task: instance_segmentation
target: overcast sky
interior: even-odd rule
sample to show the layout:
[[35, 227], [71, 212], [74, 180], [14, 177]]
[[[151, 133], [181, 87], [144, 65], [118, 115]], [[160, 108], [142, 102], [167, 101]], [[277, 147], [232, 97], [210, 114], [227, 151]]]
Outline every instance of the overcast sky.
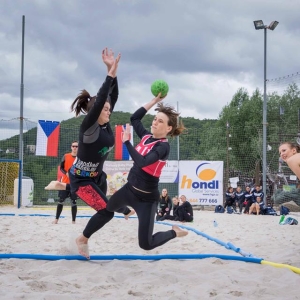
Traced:
[[[171, 88], [165, 101], [179, 107], [182, 116], [203, 119], [217, 119], [222, 108], [231, 101], [232, 97], [240, 87], [246, 88], [251, 95], [255, 88], [263, 89], [263, 64], [264, 30], [255, 30], [253, 21], [262, 19], [266, 25], [275, 20], [280, 21], [275, 31], [267, 30], [268, 44], [268, 78], [275, 78], [300, 71], [300, 20], [299, 16], [300, 0], [250, 0], [146, 0], [25, 0], [0, 0], [0, 119], [7, 120], [20, 117], [21, 50], [22, 40], [22, 15], [25, 15], [24, 117], [35, 122], [40, 119], [45, 120], [61, 121], [71, 118], [70, 105], [81, 89], [87, 89], [92, 95], [96, 94], [106, 75], [106, 70], [101, 58], [101, 52], [104, 47], [108, 47], [122, 54], [118, 73], [120, 94], [115, 110], [120, 111], [132, 112], [152, 98], [150, 90], [151, 83], [157, 79], [165, 79]], [[2, 121], [0, 127], [8, 124]]]

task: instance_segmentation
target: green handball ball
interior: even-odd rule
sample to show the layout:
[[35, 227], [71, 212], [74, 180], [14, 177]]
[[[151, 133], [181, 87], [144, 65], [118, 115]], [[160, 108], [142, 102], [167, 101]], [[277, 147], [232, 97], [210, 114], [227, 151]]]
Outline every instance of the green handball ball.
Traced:
[[163, 80], [157, 80], [153, 82], [151, 86], [151, 90], [152, 94], [156, 97], [159, 93], [161, 93], [161, 97], [165, 97], [167, 94], [169, 90], [169, 87], [167, 83]]

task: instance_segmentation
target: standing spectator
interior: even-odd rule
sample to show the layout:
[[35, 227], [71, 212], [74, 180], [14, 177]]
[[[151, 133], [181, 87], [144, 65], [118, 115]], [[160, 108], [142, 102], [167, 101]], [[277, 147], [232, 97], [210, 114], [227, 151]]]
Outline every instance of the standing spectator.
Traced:
[[167, 189], [165, 188], [164, 188], [161, 193], [160, 198], [158, 202], [158, 204], [156, 220], [157, 221], [161, 220], [164, 216], [169, 215], [172, 208], [172, 203], [170, 198], [168, 195]]
[[[55, 220], [51, 223], [56, 224], [57, 224], [62, 211], [64, 203], [67, 198], [71, 198], [71, 207], [72, 219], [72, 223], [75, 224], [76, 217], [77, 213], [77, 204], [76, 202], [77, 196], [75, 193], [71, 193], [70, 190], [60, 190], [58, 193], [59, 198], [56, 211], [56, 215]], [[66, 153], [63, 157], [60, 164], [60, 170], [63, 174], [62, 178], [61, 178], [60, 182], [68, 184], [70, 183], [69, 176], [69, 171], [72, 166], [75, 159], [77, 155], [78, 146], [78, 142], [74, 140], [71, 144], [71, 153]]]
[[249, 211], [250, 207], [253, 203], [253, 192], [252, 194], [251, 189], [248, 185], [246, 188], [246, 191], [244, 195], [245, 195], [245, 199], [244, 203], [245, 207], [244, 212], [245, 214], [249, 214]]
[[236, 198], [235, 192], [234, 192], [232, 187], [230, 187], [232, 186], [228, 187], [227, 192], [225, 194], [225, 198], [226, 196], [225, 201], [224, 208], [225, 210], [227, 206], [230, 206], [234, 208], [234, 210], [235, 210], [234, 206]]
[[179, 219], [179, 221], [186, 222], [192, 222], [193, 220], [193, 210], [192, 206], [189, 201], [188, 202], [185, 195], [181, 195], [180, 198], [181, 203], [180, 204], [178, 211]]

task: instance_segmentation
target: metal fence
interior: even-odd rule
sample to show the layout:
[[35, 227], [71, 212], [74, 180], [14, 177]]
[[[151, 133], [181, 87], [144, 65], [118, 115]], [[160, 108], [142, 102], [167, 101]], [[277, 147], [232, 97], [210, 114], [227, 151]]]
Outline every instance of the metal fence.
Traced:
[[[224, 191], [230, 184], [230, 178], [235, 177], [239, 178], [238, 184], [243, 188], [248, 185], [253, 185], [257, 182], [261, 182], [262, 140], [262, 127], [228, 128], [219, 128], [212, 126], [206, 130], [195, 128], [189, 129], [187, 134], [181, 136], [177, 139], [170, 139], [171, 150], [169, 160], [197, 160], [224, 161]], [[61, 123], [58, 157], [35, 156], [35, 151], [37, 130], [36, 123], [30, 121], [30, 126], [25, 127], [26, 131], [23, 136], [23, 175], [33, 181], [33, 205], [45, 205], [50, 204], [58, 200], [58, 194], [54, 191], [45, 191], [44, 187], [52, 180], [56, 180], [58, 166], [63, 155], [70, 151], [70, 146], [73, 141], [78, 139], [79, 125], [71, 125], [66, 122]], [[267, 196], [268, 202], [284, 202], [295, 198], [292, 191], [298, 186], [298, 181], [287, 166], [279, 163], [278, 147], [281, 141], [295, 139], [297, 135], [297, 127], [285, 129], [279, 125], [268, 128], [267, 177]], [[15, 134], [11, 136], [11, 131], [14, 126], [7, 121], [0, 121], [0, 155], [0, 159], [10, 159], [17, 160], [19, 156], [19, 136], [15, 127]], [[0, 188], [3, 194], [4, 188], [1, 188], [7, 180], [11, 181], [9, 186], [13, 186], [12, 182], [15, 178], [8, 169], [0, 169]], [[159, 183], [159, 190], [166, 187], [171, 197], [178, 194], [178, 184], [172, 183]], [[0, 203], [5, 204], [9, 198], [12, 202], [11, 195], [0, 197]], [[107, 160], [114, 160], [114, 149], [109, 156]], [[137, 143], [138, 137], [134, 135], [134, 142]], [[24, 184], [32, 184], [28, 179]], [[10, 122], [17, 122], [15, 119]], [[79, 201], [79, 205], [84, 203]]]

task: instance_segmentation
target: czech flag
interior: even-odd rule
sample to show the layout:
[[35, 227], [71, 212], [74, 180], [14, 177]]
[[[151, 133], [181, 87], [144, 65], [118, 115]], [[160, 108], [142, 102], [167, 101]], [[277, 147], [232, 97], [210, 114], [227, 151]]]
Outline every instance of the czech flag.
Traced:
[[36, 155], [57, 157], [58, 155], [59, 132], [60, 130], [60, 123], [56, 121], [46, 121], [40, 120], [38, 121], [37, 132], [36, 153]]
[[[115, 160], [131, 160], [129, 153], [125, 144], [123, 144], [122, 139], [123, 133], [123, 129], [125, 129], [125, 125], [116, 125], [115, 128]], [[133, 128], [131, 125], [131, 132], [130, 141], [133, 146]]]

